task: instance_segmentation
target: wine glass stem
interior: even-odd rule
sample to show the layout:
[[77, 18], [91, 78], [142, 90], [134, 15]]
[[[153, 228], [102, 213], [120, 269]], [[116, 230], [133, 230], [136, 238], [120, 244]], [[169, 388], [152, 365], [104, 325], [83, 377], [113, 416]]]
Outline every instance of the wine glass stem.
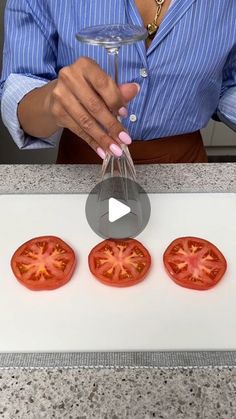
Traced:
[[108, 54], [109, 66], [109, 71], [110, 75], [117, 85], [118, 83], [118, 61], [119, 51], [119, 47], [108, 47], [110, 48], [106, 48]]

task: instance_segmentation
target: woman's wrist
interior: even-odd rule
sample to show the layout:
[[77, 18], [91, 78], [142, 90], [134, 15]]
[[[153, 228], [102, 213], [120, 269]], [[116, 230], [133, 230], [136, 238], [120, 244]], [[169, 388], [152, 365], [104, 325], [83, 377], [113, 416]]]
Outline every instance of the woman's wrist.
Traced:
[[53, 90], [58, 80], [53, 80], [42, 87], [34, 89], [25, 96], [21, 101], [18, 106], [18, 110], [17, 112], [20, 125], [23, 130], [29, 135], [40, 138], [46, 138], [54, 134], [60, 127], [57, 126], [55, 119], [51, 111], [51, 99]]
[[54, 89], [57, 84], [57, 79], [50, 82], [45, 86], [44, 85], [45, 91], [45, 95], [43, 95], [43, 102], [42, 107], [43, 113], [47, 119], [48, 120], [47, 129], [50, 133], [48, 136], [54, 134], [57, 130], [61, 128], [57, 125], [55, 117], [52, 111], [52, 102], [53, 104], [52, 94]]

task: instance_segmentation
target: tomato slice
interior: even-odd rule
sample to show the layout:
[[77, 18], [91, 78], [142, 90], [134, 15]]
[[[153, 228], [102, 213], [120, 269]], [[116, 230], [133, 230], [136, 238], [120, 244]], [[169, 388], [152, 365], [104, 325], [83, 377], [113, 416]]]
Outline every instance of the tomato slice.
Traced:
[[89, 267], [91, 272], [98, 280], [107, 285], [118, 287], [126, 287], [134, 285], [142, 281], [145, 277], [151, 265], [151, 258], [149, 252], [141, 243], [133, 239], [117, 240], [109, 239], [100, 243], [92, 249], [89, 255]]
[[180, 286], [197, 290], [206, 290], [216, 285], [225, 273], [227, 267], [227, 263], [223, 255], [215, 245], [206, 240], [195, 237], [182, 237], [174, 240], [167, 248], [163, 256], [164, 266], [169, 276]]
[[76, 259], [75, 254], [71, 247], [58, 237], [52, 236], [42, 236], [29, 240], [18, 248], [12, 257], [11, 262], [11, 266], [14, 274], [21, 284], [34, 291], [45, 290], [52, 290], [60, 287], [66, 284], [70, 279], [74, 271], [76, 263]]

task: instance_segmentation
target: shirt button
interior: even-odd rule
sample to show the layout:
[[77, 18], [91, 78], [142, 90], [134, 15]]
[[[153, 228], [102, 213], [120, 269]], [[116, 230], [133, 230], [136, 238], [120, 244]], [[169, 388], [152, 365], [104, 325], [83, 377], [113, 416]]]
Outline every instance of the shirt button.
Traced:
[[140, 71], [140, 76], [144, 78], [148, 77], [148, 72], [146, 68], [141, 68]]
[[131, 114], [129, 118], [131, 122], [136, 122], [137, 120], [137, 116], [135, 114]]

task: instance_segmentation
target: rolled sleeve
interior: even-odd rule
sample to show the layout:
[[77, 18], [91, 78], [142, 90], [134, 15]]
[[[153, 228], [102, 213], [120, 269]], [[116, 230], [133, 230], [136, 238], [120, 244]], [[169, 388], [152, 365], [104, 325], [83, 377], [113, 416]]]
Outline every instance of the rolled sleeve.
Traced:
[[3, 122], [8, 129], [14, 141], [20, 149], [53, 148], [59, 140], [62, 132], [61, 129], [51, 136], [47, 138], [36, 138], [28, 135], [21, 129], [17, 114], [18, 105], [24, 96], [31, 91], [44, 85], [50, 81], [56, 78], [58, 74], [56, 66], [57, 58], [57, 32], [54, 23], [50, 17], [46, 4], [40, 0], [7, 0], [5, 11], [4, 30], [3, 68], [0, 83], [0, 89], [1, 111]]
[[217, 111], [217, 115], [219, 119], [236, 132], [236, 45], [229, 55], [223, 71], [223, 77], [221, 97], [219, 103]]
[[7, 79], [4, 85], [1, 102], [1, 111], [3, 123], [7, 128], [17, 146], [21, 149], [31, 149], [52, 148], [56, 146], [60, 139], [62, 131], [61, 129], [48, 138], [36, 138], [28, 135], [21, 129], [17, 114], [17, 109], [19, 103], [25, 95], [34, 89], [41, 87], [47, 83], [47, 81], [38, 78], [15, 74], [11, 74]]
[[235, 86], [226, 91], [220, 100], [217, 113], [218, 118], [236, 132], [236, 86]]

